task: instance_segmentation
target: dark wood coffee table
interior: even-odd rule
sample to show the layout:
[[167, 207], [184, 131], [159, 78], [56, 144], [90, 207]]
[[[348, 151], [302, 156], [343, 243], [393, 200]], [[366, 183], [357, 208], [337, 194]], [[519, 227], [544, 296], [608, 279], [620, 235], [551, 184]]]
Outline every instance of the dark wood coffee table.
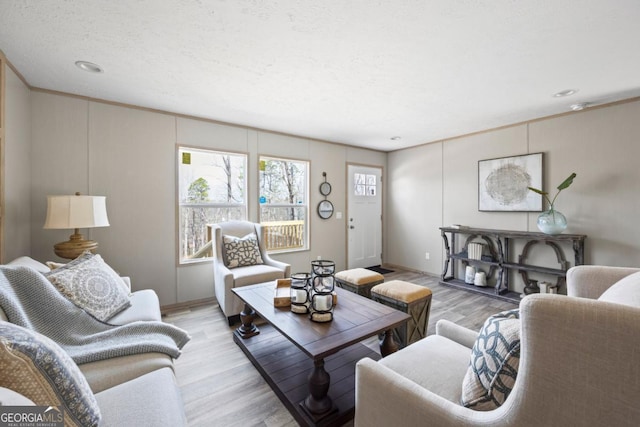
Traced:
[[[381, 355], [360, 342], [365, 339], [384, 332], [384, 340], [380, 344], [382, 356], [398, 350], [393, 340], [391, 331], [411, 318], [406, 314], [337, 287], [338, 301], [332, 322], [322, 323], [312, 322], [307, 315], [292, 313], [289, 307], [273, 307], [275, 281], [232, 289], [234, 293], [245, 302], [245, 308], [241, 316], [242, 324], [234, 334], [234, 340], [246, 354], [285, 405], [300, 424], [317, 426], [340, 425], [353, 418], [355, 403], [355, 365], [363, 356], [378, 360]], [[255, 312], [268, 323], [259, 327], [253, 324]]]

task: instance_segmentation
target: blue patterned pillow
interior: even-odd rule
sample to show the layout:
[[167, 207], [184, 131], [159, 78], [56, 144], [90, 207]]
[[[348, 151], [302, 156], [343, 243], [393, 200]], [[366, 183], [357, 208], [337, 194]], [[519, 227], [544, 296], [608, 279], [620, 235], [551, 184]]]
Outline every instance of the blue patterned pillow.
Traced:
[[104, 261], [100, 255], [87, 252], [67, 264], [45, 274], [49, 280], [65, 297], [100, 321], [106, 321], [131, 306], [130, 300], [126, 285], [116, 272], [108, 265]]
[[461, 402], [463, 406], [476, 410], [492, 410], [502, 405], [510, 393], [515, 383], [520, 357], [520, 331], [519, 308], [495, 314], [486, 320], [472, 349], [470, 364], [463, 381]]
[[97, 402], [83, 374], [71, 358], [63, 349], [50, 339], [37, 333], [10, 323], [0, 321], [0, 365], [2, 372], [0, 376], [0, 386], [16, 391], [40, 406], [63, 406], [64, 426], [99, 426], [101, 416]]
[[264, 263], [261, 255], [256, 233], [251, 233], [241, 238], [233, 236], [223, 235], [223, 241], [225, 264], [228, 268], [234, 268], [238, 267], [262, 264]]

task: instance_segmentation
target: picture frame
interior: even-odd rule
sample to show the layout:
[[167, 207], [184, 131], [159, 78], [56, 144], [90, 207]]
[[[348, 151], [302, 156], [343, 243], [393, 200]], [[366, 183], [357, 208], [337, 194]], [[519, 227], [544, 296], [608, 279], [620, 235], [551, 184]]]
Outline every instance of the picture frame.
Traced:
[[478, 210], [489, 212], [503, 211], [508, 212], [541, 212], [543, 208], [543, 200], [541, 195], [529, 190], [528, 187], [542, 189], [543, 153], [534, 153], [522, 155], [482, 160], [478, 161]]

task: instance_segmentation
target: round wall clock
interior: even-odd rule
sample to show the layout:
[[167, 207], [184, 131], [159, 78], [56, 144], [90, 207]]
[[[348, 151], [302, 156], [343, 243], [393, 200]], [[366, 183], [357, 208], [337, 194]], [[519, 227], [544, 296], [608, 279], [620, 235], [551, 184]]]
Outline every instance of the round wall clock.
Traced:
[[326, 196], [330, 194], [332, 189], [331, 184], [325, 181], [326, 182], [321, 183], [321, 184], [319, 188], [320, 193], [324, 196]]
[[333, 214], [334, 210], [334, 207], [332, 203], [328, 200], [322, 200], [318, 205], [317, 210], [318, 214], [322, 219], [326, 219], [330, 218]]

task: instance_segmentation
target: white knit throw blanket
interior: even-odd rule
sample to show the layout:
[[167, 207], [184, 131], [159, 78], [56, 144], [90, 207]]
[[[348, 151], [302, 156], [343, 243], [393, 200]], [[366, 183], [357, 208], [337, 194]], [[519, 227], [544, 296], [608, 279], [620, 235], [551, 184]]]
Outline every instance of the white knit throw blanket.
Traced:
[[102, 360], [120, 356], [151, 352], [162, 352], [176, 359], [180, 354], [182, 347], [191, 339], [186, 331], [167, 323], [152, 321], [139, 321], [120, 326], [111, 325], [100, 321], [90, 315], [67, 299], [40, 273], [28, 267], [0, 266], [0, 305], [10, 322], [49, 337], [64, 349], [77, 364]]

